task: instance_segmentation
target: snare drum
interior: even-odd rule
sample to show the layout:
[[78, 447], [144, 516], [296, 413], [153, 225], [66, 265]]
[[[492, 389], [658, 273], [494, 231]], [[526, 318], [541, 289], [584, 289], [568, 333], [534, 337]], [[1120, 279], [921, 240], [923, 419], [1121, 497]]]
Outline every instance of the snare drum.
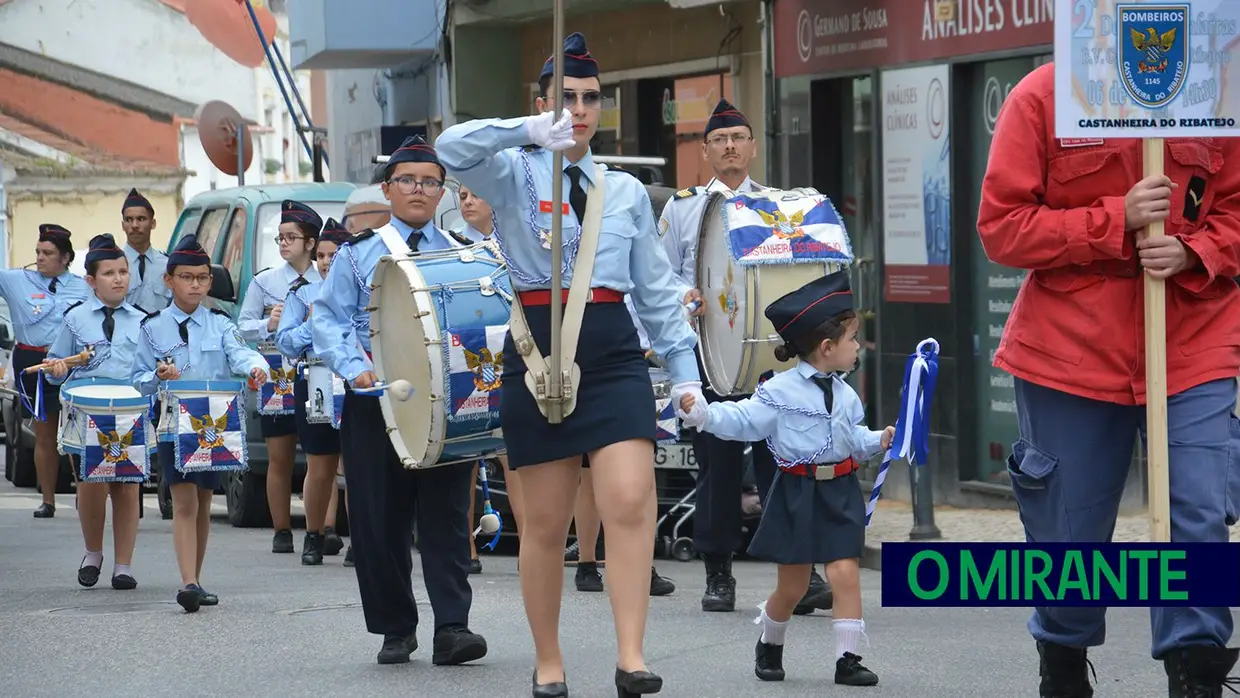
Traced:
[[294, 383], [297, 371], [295, 363], [283, 357], [272, 342], [260, 342], [257, 349], [269, 366], [269, 378], [258, 390], [258, 413], [265, 416], [293, 415], [295, 411]]
[[101, 378], [86, 378], [65, 382], [60, 391], [61, 411], [57, 443], [60, 454], [78, 456], [79, 474], [81, 482], [143, 482], [149, 478], [150, 450], [155, 442], [149, 419], [150, 398], [143, 396], [124, 380]]
[[345, 386], [343, 380], [335, 374], [319, 359], [308, 359], [304, 362], [308, 399], [305, 406], [305, 416], [307, 424], [331, 424], [334, 428], [339, 429], [345, 393]]
[[675, 443], [679, 438], [679, 422], [670, 396], [672, 385], [670, 374], [666, 369], [651, 367], [649, 371], [655, 398], [656, 442], [660, 444], [668, 444]]
[[161, 384], [160, 395], [163, 411], [158, 428], [159, 441], [174, 443], [174, 468], [185, 474], [213, 471], [237, 471], [247, 469], [247, 427], [245, 415], [245, 400], [246, 382], [232, 380], [170, 380]]
[[394, 449], [406, 468], [416, 469], [488, 457], [503, 449], [499, 412], [503, 351], [512, 296], [507, 269], [487, 242], [468, 247], [419, 254], [412, 258], [383, 256], [374, 272], [371, 317], [373, 362], [380, 381], [408, 380], [415, 392], [403, 403], [383, 392], [379, 399]]
[[699, 319], [700, 350], [707, 386], [720, 396], [752, 394], [764, 373], [788, 368], [775, 359], [773, 349], [784, 342], [764, 314], [766, 305], [816, 279], [852, 264], [853, 254], [844, 226], [829, 199], [813, 189], [769, 190], [736, 194], [711, 193], [703, 216], [698, 243], [697, 280], [706, 311]]

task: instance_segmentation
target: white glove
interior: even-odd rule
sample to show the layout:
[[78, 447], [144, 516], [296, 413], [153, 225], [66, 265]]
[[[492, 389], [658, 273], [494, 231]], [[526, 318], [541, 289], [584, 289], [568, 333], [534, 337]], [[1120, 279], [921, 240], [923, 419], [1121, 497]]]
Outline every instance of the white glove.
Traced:
[[545, 112], [527, 118], [525, 122], [528, 137], [531, 143], [538, 146], [554, 152], [565, 150], [574, 146], [572, 115], [570, 111], [566, 109], [560, 113], [558, 121], [554, 112]]
[[[685, 426], [701, 430], [707, 421], [708, 407], [702, 392], [700, 381], [690, 381], [675, 384], [671, 391], [671, 397], [677, 416]], [[680, 398], [685, 395], [693, 396], [694, 404], [690, 411], [686, 413], [681, 409]]]

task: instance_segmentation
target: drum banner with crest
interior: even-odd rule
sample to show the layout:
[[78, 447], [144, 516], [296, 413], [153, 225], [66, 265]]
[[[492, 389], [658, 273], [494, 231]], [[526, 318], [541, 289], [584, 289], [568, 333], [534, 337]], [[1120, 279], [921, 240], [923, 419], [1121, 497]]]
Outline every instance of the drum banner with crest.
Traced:
[[269, 367], [269, 380], [260, 387], [258, 410], [260, 414], [269, 416], [290, 415], [295, 413], [294, 383], [296, 376], [296, 365], [278, 353], [261, 352]]
[[84, 452], [80, 460], [80, 477], [82, 482], [145, 482], [149, 476], [150, 447], [155, 443], [153, 431], [145, 411], [134, 414], [105, 414], [85, 416], [87, 420]]
[[244, 407], [242, 394], [201, 396], [178, 398], [172, 391], [167, 394], [178, 403], [178, 423], [175, 443], [175, 466], [181, 473], [246, 470], [248, 461], [246, 420], [242, 417]]
[[777, 190], [732, 196], [721, 206], [724, 227], [727, 232], [731, 254], [739, 265], [825, 263], [851, 264], [853, 253], [843, 222], [829, 198], [821, 194], [794, 194]]
[[504, 342], [508, 329], [507, 325], [449, 330], [450, 341], [445, 344], [445, 411], [448, 424], [447, 437], [467, 436], [477, 433], [478, 420], [487, 420], [487, 428], [498, 428], [501, 380]]
[[677, 442], [679, 437], [678, 433], [679, 427], [673, 403], [671, 398], [656, 398], [655, 402], [656, 418], [656, 432], [655, 439], [658, 444], [671, 444]]

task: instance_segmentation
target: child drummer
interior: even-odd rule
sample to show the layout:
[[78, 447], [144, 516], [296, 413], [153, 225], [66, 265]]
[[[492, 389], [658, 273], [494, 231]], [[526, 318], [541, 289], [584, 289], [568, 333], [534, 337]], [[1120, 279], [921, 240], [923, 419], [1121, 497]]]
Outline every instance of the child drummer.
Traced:
[[[92, 239], [85, 257], [86, 283], [95, 291], [93, 296], [70, 306], [64, 316], [64, 322], [48, 353], [47, 381], [59, 386], [71, 372], [74, 379], [103, 378], [128, 381], [133, 366], [140, 323], [147, 314], [144, 310], [125, 301], [130, 282], [127, 258], [111, 235], [103, 234]], [[119, 477], [94, 476], [87, 482], [85, 473], [80, 473], [82, 479], [77, 486], [78, 511], [86, 551], [76, 574], [80, 586], [93, 587], [98, 582], [103, 564], [103, 540], [109, 494], [112, 502], [114, 559], [111, 586], [118, 590], [132, 590], [138, 585], [130, 569], [139, 521], [139, 483]], [[64, 359], [90, 350], [94, 354], [85, 365], [70, 368]], [[74, 468], [78, 470], [80, 458], [73, 456]]]
[[[193, 235], [187, 235], [169, 256], [164, 281], [173, 294], [173, 304], [161, 311], [147, 316], [142, 322], [131, 382], [143, 395], [155, 395], [162, 380], [230, 380], [234, 374], [251, 376], [252, 383], [260, 385], [266, 381], [269, 367], [261, 355], [244, 344], [235, 325], [227, 313], [201, 304], [212, 283], [210, 259]], [[181, 473], [176, 466], [173, 443], [159, 442], [158, 457], [162, 477], [169, 483], [173, 504], [174, 547], [184, 586], [175, 599], [188, 612], [195, 612], [203, 605], [216, 605], [219, 597], [204, 590], [199, 583], [208, 538], [213, 491], [221, 485], [219, 472]]]
[[890, 446], [895, 428], [873, 432], [864, 426], [864, 409], [856, 392], [836, 374], [853, 369], [859, 348], [856, 338], [858, 327], [846, 271], [822, 277], [773, 302], [764, 312], [786, 343], [774, 350], [779, 361], [799, 360], [796, 366], [769, 379], [752, 396], [741, 401], [710, 403], [703, 424], [699, 413], [693, 413], [693, 397], [681, 398], [686, 424], [731, 441], [753, 442], [765, 439], [779, 467], [764, 506], [761, 522], [749, 548], [749, 554], [778, 563], [777, 587], [764, 604], [757, 622], [763, 629], [756, 647], [755, 674], [764, 681], [781, 681], [785, 675], [782, 660], [784, 637], [793, 610], [806, 591], [814, 561], [826, 561], [826, 575], [834, 591], [835, 683], [854, 686], [877, 685], [878, 677], [861, 663], [856, 651], [865, 629], [862, 618], [859, 563], [863, 551], [865, 528], [865, 506], [856, 472], [858, 465]]

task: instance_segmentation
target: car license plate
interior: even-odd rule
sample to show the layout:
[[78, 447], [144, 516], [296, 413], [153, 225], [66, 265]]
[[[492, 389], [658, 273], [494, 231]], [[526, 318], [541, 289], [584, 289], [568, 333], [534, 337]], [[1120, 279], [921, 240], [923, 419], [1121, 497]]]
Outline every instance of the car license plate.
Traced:
[[670, 469], [694, 470], [698, 468], [695, 453], [691, 444], [676, 443], [657, 446], [655, 457], [655, 468]]

